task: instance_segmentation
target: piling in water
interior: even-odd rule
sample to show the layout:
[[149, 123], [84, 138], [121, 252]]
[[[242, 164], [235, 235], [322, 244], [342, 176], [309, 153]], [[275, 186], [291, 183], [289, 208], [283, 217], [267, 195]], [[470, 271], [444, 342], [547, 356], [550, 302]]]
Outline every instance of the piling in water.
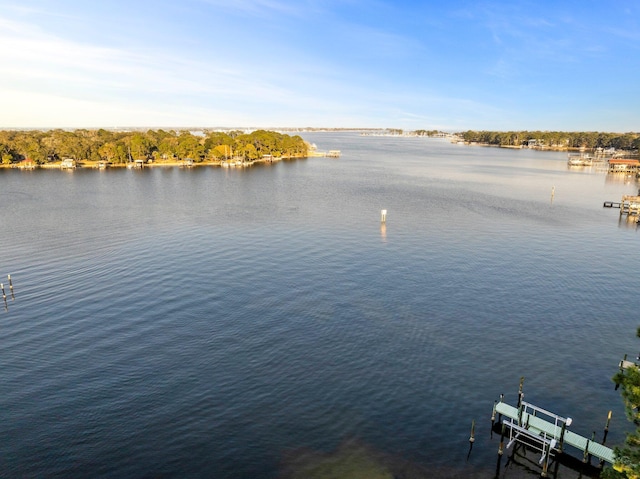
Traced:
[[500, 443], [499, 444], [498, 455], [501, 456], [503, 455], [504, 447], [504, 440], [506, 429], [506, 427], [504, 423], [503, 422], [501, 433]]
[[524, 376], [520, 378], [519, 388], [518, 397], [517, 407], [520, 408], [522, 401], [524, 397], [523, 388], [524, 378], [525, 380]]
[[7, 300], [4, 288], [4, 284], [0, 283], [0, 288], [2, 292], [3, 301], [4, 303], [5, 311], [9, 311], [8, 310]]
[[612, 411], [610, 410], [608, 413], [608, 414], [604, 430], [603, 439], [601, 444], [604, 445], [606, 441], [609, 429], [609, 426], [612, 415]]
[[11, 299], [14, 300], [15, 300], [13, 284], [12, 283], [11, 275], [9, 273], [8, 275], [8, 279], [9, 287], [11, 295]]

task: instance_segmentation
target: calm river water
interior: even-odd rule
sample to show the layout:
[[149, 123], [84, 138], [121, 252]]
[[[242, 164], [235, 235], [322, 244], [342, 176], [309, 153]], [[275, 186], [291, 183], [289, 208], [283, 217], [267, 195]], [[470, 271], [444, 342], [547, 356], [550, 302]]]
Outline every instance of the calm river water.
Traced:
[[[8, 310], [0, 310], [0, 477], [211, 477], [219, 478], [436, 477], [495, 477], [498, 443], [489, 435], [491, 407], [501, 392], [514, 404], [520, 376], [525, 376], [525, 399], [572, 419], [574, 432], [601, 437], [608, 409], [614, 412], [608, 444], [619, 443], [628, 425], [611, 379], [623, 354], [637, 353], [639, 232], [601, 204], [638, 191], [637, 182], [587, 169], [568, 169], [565, 153], [459, 146], [440, 139], [363, 137], [355, 133], [302, 134], [323, 150], [342, 149], [341, 159], [314, 158], [246, 169], [176, 168], [51, 171], [0, 171], [0, 278], [5, 284]], [[538, 476], [535, 466], [500, 465], [502, 476]], [[476, 419], [476, 443], [467, 458], [471, 420]], [[16, 299], [10, 297], [6, 275], [11, 274]], [[578, 473], [560, 468], [559, 477], [578, 477]], [[380, 226], [380, 209], [388, 209], [386, 226]]]

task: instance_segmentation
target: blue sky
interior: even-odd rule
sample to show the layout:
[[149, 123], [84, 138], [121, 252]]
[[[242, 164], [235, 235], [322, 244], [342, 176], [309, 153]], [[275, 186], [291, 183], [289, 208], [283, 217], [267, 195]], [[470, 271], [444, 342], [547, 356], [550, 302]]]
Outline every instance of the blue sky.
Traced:
[[633, 0], [527, 1], [279, 0], [112, 0], [108, 1], [44, 0], [0, 1], [0, 128], [50, 127], [77, 128], [141, 126], [146, 127], [373, 127], [459, 131], [468, 129], [640, 131], [640, 2]]

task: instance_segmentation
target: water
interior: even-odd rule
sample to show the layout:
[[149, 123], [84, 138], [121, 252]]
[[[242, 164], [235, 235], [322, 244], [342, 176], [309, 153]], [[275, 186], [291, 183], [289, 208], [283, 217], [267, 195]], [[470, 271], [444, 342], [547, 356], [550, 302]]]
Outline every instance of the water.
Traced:
[[[0, 477], [209, 477], [224, 478], [371, 477], [491, 477], [495, 475], [497, 440], [488, 434], [492, 402], [503, 392], [513, 404], [520, 376], [525, 376], [526, 400], [574, 419], [574, 432], [601, 435], [608, 409], [614, 412], [608, 443], [620, 442], [628, 425], [610, 379], [623, 353], [635, 354], [638, 300], [634, 282], [640, 270], [635, 248], [639, 232], [601, 204], [638, 191], [636, 182], [586, 169], [568, 170], [565, 154], [452, 145], [443, 140], [359, 136], [353, 133], [304, 134], [322, 149], [342, 149], [342, 159], [313, 158], [241, 170], [211, 168], [86, 171], [0, 171], [1, 239], [0, 277], [12, 276], [16, 296], [0, 314]], [[467, 460], [470, 420], [477, 420], [475, 447]], [[526, 467], [511, 466], [504, 475], [530, 477]], [[387, 226], [380, 226], [380, 209], [388, 209]], [[578, 477], [578, 473], [560, 468], [559, 477]]]

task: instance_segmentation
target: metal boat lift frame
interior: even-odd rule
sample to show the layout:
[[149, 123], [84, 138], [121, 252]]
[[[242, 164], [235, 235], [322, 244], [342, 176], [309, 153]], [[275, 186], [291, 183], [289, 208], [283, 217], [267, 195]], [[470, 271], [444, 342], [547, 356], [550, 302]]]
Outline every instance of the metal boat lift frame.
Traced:
[[566, 429], [572, 424], [571, 418], [566, 418], [521, 400], [518, 408], [504, 403], [501, 398], [500, 402], [494, 404], [494, 415], [499, 414], [502, 419], [503, 428], [509, 428], [509, 441], [506, 447], [510, 448], [516, 443], [524, 444], [541, 453], [539, 464], [542, 464], [542, 476], [546, 477], [549, 463], [555, 454], [563, 454], [565, 445], [569, 445], [583, 452], [583, 462], [587, 463], [590, 456], [596, 457], [603, 461], [613, 464], [614, 460], [613, 450], [594, 441]]

